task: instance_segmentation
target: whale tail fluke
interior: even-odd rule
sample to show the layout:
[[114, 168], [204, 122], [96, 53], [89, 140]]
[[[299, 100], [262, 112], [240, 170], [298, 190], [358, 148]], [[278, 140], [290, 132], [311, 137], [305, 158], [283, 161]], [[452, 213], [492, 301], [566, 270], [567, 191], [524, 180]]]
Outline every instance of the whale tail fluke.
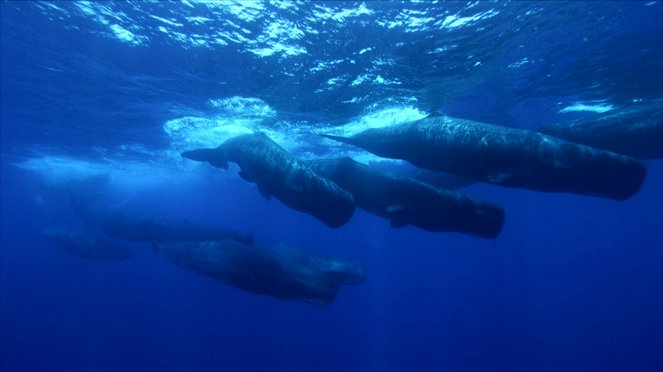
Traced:
[[201, 162], [208, 162], [213, 166], [219, 168], [228, 169], [228, 163], [219, 148], [207, 148], [203, 149], [198, 149], [184, 152], [180, 155], [185, 158]]

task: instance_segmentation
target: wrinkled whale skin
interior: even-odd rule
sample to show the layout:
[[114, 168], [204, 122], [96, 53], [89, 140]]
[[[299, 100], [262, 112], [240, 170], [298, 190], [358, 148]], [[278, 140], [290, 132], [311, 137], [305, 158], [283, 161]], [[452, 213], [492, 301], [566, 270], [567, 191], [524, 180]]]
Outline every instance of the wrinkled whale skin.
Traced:
[[137, 214], [121, 210], [106, 211], [101, 208], [93, 209], [86, 205], [76, 205], [75, 211], [89, 226], [98, 230], [113, 238], [134, 242], [150, 242], [150, 229], [159, 240], [164, 242], [175, 241], [199, 241], [229, 239], [233, 239], [248, 244], [253, 244], [254, 238], [247, 233], [215, 226], [199, 224], [187, 221], [175, 223], [145, 215]]
[[610, 151], [640, 159], [648, 159], [663, 158], [663, 99], [639, 103], [566, 123], [552, 124], [540, 126], [537, 131], [573, 142]]
[[435, 187], [407, 176], [402, 176], [379, 170], [345, 157], [346, 158], [322, 159], [309, 161], [310, 166], [352, 194], [357, 206], [369, 212], [390, 220], [393, 227], [412, 225], [432, 232], [455, 231], [486, 238], [495, 238], [501, 231], [504, 221], [504, 210], [498, 205], [486, 202], [458, 193]]
[[420, 120], [388, 128], [370, 129], [351, 137], [323, 136], [360, 147], [379, 156], [405, 160], [420, 168], [451, 173], [498, 185], [552, 192], [566, 192], [590, 195], [619, 200], [627, 199], [639, 190], [646, 173], [645, 165], [637, 159], [577, 144], [533, 131], [506, 127], [437, 115], [433, 115]]
[[329, 305], [335, 298], [341, 284], [359, 284], [364, 280], [365, 271], [360, 265], [304, 251], [282, 248], [265, 248], [244, 244], [234, 240], [227, 239], [218, 241], [196, 242], [160, 243], [152, 242], [155, 251], [172, 263], [176, 265], [213, 278], [239, 289], [258, 294], [266, 295], [285, 300], [300, 300], [320, 306]]
[[303, 162], [297, 159], [263, 133], [254, 133], [231, 138], [215, 149], [201, 149], [184, 152], [181, 156], [195, 160], [208, 162], [215, 166], [227, 168], [227, 161], [237, 163], [241, 170], [238, 175], [249, 182], [256, 183], [260, 192], [264, 197], [269, 199], [272, 195], [289, 207], [296, 210], [312, 215], [330, 227], [338, 227], [344, 224], [351, 218], [354, 211], [354, 203], [350, 194], [332, 182], [314, 172]]

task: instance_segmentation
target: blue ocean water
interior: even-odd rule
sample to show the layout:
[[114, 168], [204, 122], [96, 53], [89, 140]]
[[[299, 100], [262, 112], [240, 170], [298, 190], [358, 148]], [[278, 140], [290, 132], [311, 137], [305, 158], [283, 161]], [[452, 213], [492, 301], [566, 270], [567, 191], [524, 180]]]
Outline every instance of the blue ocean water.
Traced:
[[[255, 186], [238, 178], [236, 168], [224, 171], [180, 158], [182, 150], [216, 146], [232, 136], [260, 130], [301, 159], [347, 155], [363, 162], [397, 168], [404, 165], [320, 138], [321, 133], [346, 135], [418, 119], [434, 112], [505, 126], [532, 129], [542, 124], [568, 121], [663, 97], [663, 4], [659, 2], [383, 2], [205, 1], [183, 0], [179, 2], [1, 2], [1, 131], [0, 370], [5, 371], [608, 371], [663, 371], [663, 161], [645, 160], [649, 172], [639, 193], [626, 201], [506, 188], [478, 183], [457, 191], [502, 205], [507, 215], [503, 231], [494, 241], [455, 233], [430, 233], [413, 227], [391, 228], [388, 221], [356, 209], [351, 221], [337, 230], [259, 194]], [[72, 212], [69, 187], [101, 175], [109, 182], [103, 188], [105, 208], [248, 231], [262, 247], [284, 244], [363, 264], [368, 274], [363, 284], [343, 286], [332, 305], [321, 308], [299, 301], [283, 301], [242, 291], [167, 262], [144, 243], [127, 243], [135, 252], [129, 261], [91, 262], [56, 249], [39, 232], [53, 223], [84, 229], [84, 223]]]

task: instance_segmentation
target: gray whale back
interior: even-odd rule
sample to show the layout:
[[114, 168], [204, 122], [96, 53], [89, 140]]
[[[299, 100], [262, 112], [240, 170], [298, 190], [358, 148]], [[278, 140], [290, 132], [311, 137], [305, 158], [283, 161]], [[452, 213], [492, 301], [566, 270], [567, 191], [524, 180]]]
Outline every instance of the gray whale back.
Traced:
[[570, 141], [610, 151], [640, 159], [654, 159], [663, 157], [663, 99], [636, 104], [601, 114], [565, 123], [542, 125], [537, 130], [542, 133], [550, 135]]
[[416, 166], [429, 170], [447, 172], [498, 185], [551, 192], [566, 192], [584, 194], [619, 200], [627, 199], [638, 191], [647, 172], [644, 164], [633, 158], [581, 145], [529, 130], [511, 128], [443, 116], [435, 116], [388, 128], [370, 129], [348, 138], [327, 137], [360, 147], [379, 156], [406, 160]]
[[341, 284], [358, 284], [362, 282], [366, 274], [364, 269], [358, 264], [316, 254], [312, 252], [290, 249], [266, 248], [249, 245], [233, 240], [171, 243], [163, 244], [153, 240], [154, 250], [173, 264], [216, 279], [236, 288], [257, 294], [266, 295], [285, 300], [300, 300], [320, 306], [327, 306], [335, 299]]
[[82, 231], [76, 231], [66, 228], [58, 226], [50, 226], [42, 230], [42, 235], [53, 245], [60, 250], [85, 259], [95, 261], [121, 261], [129, 259], [134, 255], [132, 249], [112, 240], [100, 236], [92, 232]]
[[292, 209], [309, 214], [331, 227], [338, 227], [344, 224], [352, 217], [354, 210], [354, 202], [351, 195], [329, 180], [319, 175], [303, 162], [297, 159], [263, 133], [255, 133], [234, 137], [229, 139], [216, 149], [200, 149], [186, 152], [181, 155], [194, 160], [210, 162], [210, 158], [216, 162], [227, 161], [236, 162], [241, 169], [239, 175], [249, 182], [256, 183], [261, 194], [268, 199], [273, 196]]
[[435, 187], [407, 176], [400, 176], [365, 165], [346, 157], [342, 158], [315, 160], [308, 162], [316, 171], [324, 175], [352, 194], [358, 207], [371, 213], [390, 220], [393, 227], [412, 225], [431, 232], [455, 231], [480, 237], [492, 239], [498, 236], [504, 223], [504, 210], [498, 205], [486, 202], [455, 192]]

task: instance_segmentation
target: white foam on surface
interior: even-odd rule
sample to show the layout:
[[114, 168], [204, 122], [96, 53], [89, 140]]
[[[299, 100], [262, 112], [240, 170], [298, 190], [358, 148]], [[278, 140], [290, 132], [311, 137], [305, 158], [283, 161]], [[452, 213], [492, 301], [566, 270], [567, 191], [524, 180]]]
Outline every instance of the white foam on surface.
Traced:
[[131, 192], [148, 189], [158, 188], [165, 184], [186, 184], [200, 178], [201, 173], [195, 171], [195, 167], [190, 167], [185, 164], [177, 165], [170, 162], [159, 162], [127, 160], [95, 160], [81, 159], [68, 156], [53, 154], [42, 154], [14, 164], [20, 168], [36, 173], [47, 183], [53, 185], [64, 185], [100, 176], [108, 177], [110, 187]]
[[50, 184], [61, 184], [88, 179], [97, 176], [107, 176], [111, 187], [126, 192], [162, 187], [166, 184], [184, 184], [204, 180], [211, 168], [206, 164], [191, 161], [181, 157], [181, 152], [197, 148], [214, 148], [229, 138], [258, 131], [264, 132], [278, 144], [300, 159], [310, 159], [348, 156], [362, 163], [399, 163], [399, 160], [381, 158], [361, 149], [324, 138], [319, 133], [349, 136], [371, 128], [383, 128], [423, 118], [427, 114], [410, 105], [394, 105], [382, 108], [372, 107], [369, 112], [353, 119], [342, 125], [321, 129], [320, 123], [310, 123], [302, 121], [274, 120], [279, 114], [262, 100], [250, 97], [230, 97], [210, 100], [209, 105], [215, 110], [211, 116], [185, 116], [167, 121], [162, 126], [170, 141], [166, 148], [153, 150], [140, 143], [128, 143], [112, 148], [95, 148], [93, 157], [81, 158], [63, 155], [56, 149], [43, 150], [33, 149], [35, 155], [14, 165], [37, 174]]
[[580, 112], [584, 112], [582, 111], [588, 112], [603, 113], [614, 109], [613, 105], [605, 103], [586, 103], [576, 102], [559, 110], [559, 113]]
[[379, 128], [383, 128], [421, 119], [427, 116], [427, 114], [413, 106], [406, 105], [404, 106], [395, 106], [373, 111], [354, 119], [346, 124], [341, 126], [322, 130], [327, 134], [331, 134], [345, 136], [351, 136], [367, 129]]

